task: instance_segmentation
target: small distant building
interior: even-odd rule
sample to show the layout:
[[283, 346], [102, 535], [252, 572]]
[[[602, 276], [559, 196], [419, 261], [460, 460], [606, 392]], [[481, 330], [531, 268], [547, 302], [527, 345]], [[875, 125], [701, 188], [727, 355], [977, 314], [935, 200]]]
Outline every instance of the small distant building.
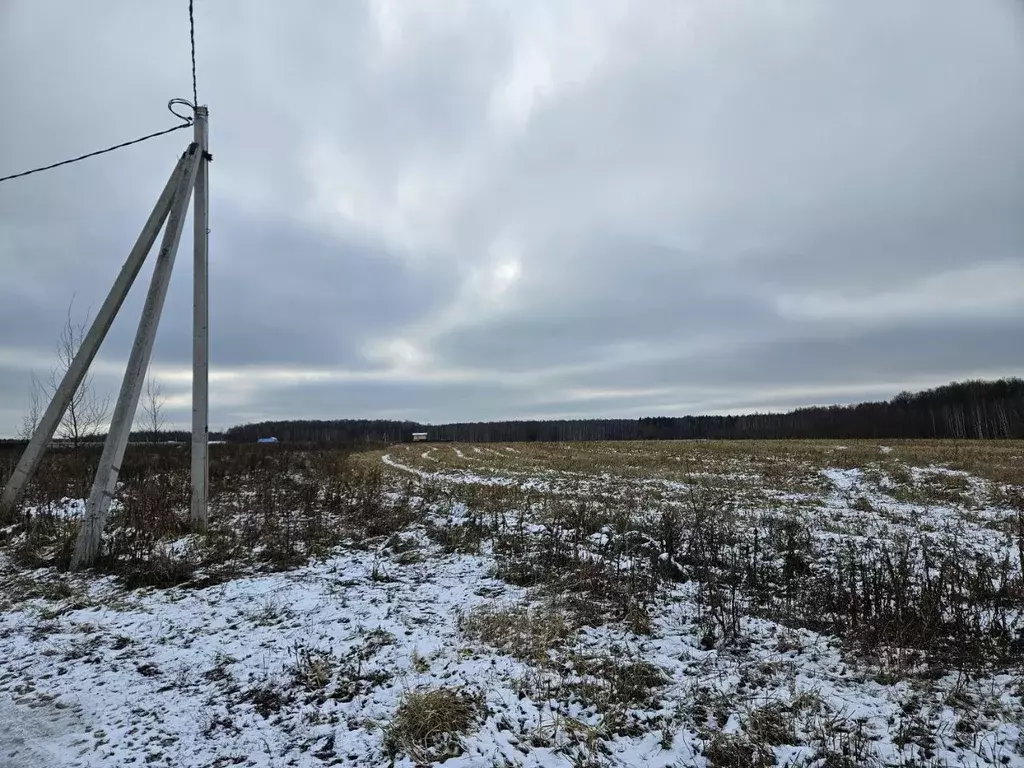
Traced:
[[415, 442], [423, 441], [427, 441], [428, 437], [428, 433], [424, 432], [413, 432], [412, 435], [412, 440]]
[[269, 444], [278, 443], [278, 439], [275, 437], [265, 437], [261, 438], [258, 438], [258, 443], [267, 443]]

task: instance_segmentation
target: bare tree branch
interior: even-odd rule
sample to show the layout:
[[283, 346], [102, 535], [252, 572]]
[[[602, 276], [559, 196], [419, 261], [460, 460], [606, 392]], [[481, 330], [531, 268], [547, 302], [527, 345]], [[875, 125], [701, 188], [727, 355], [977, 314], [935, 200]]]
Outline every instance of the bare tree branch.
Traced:
[[24, 416], [18, 433], [20, 438], [27, 441], [33, 437], [39, 425], [44, 407], [44, 393], [42, 384], [33, 371], [31, 375], [32, 385], [28, 410]]
[[[103, 396], [97, 393], [92, 375], [88, 374], [83, 379], [71, 400], [58, 427], [56, 435], [58, 439], [71, 443], [75, 448], [98, 435], [107, 426], [111, 399], [109, 393]], [[69, 304], [66, 319], [57, 344], [57, 361], [47, 380], [39, 384], [40, 401], [51, 400], [72, 363], [82, 343], [86, 332], [88, 315], [83, 323], [75, 323], [72, 318], [73, 298]]]
[[145, 393], [145, 397], [142, 404], [142, 411], [139, 415], [139, 429], [147, 433], [151, 442], [157, 442], [160, 434], [166, 425], [166, 398], [162, 392], [162, 388], [158, 381], [153, 378], [151, 372], [147, 374]]

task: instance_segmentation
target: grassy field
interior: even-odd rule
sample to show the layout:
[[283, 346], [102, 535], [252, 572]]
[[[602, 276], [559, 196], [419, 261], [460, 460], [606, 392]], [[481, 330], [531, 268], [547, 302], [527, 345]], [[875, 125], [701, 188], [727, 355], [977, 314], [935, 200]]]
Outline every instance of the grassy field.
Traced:
[[127, 461], [98, 573], [64, 574], [89, 480], [90, 457], [68, 453], [50, 457], [20, 514], [0, 529], [0, 655], [0, 711], [11, 724], [0, 742], [16, 765], [265, 765], [634, 766], [1024, 766], [1024, 579], [1024, 442], [749, 442], [407, 444], [369, 452], [277, 446], [214, 446], [211, 527], [201, 535], [187, 532], [187, 454], [173, 447], [135, 452]]

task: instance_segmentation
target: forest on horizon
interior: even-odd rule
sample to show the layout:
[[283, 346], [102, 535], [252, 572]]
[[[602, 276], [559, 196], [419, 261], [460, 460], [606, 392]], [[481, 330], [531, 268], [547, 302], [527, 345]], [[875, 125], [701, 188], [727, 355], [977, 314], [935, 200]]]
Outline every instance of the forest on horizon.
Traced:
[[[210, 432], [210, 440], [247, 444], [269, 436], [288, 443], [387, 443], [411, 441], [413, 432], [427, 432], [429, 441], [484, 442], [566, 442], [612, 440], [735, 439], [1024, 439], [1024, 379], [1014, 377], [988, 381], [971, 379], [917, 392], [901, 392], [890, 400], [843, 405], [807, 406], [784, 412], [767, 412], [742, 415], [584, 419], [518, 420], [437, 424], [385, 419], [283, 420], [236, 425], [222, 432]], [[132, 432], [132, 442], [189, 442], [188, 430], [162, 430], [157, 433], [137, 430]], [[98, 434], [89, 437], [87, 443], [100, 443], [106, 435]], [[0, 440], [0, 444], [18, 444], [22, 440]]]
[[846, 405], [812, 406], [781, 413], [759, 413], [731, 416], [648, 417], [632, 419], [518, 420], [437, 424], [377, 419], [304, 420], [270, 421], [234, 426], [222, 435], [229, 442], [253, 442], [262, 437], [276, 437], [279, 441], [317, 443], [352, 442], [399, 442], [411, 440], [413, 432], [427, 432], [430, 440], [469, 442], [546, 442], [611, 440], [686, 439], [960, 439], [1024, 438], [1024, 378], [1006, 378], [992, 381], [976, 380], [957, 382], [918, 392], [902, 392], [890, 400]]

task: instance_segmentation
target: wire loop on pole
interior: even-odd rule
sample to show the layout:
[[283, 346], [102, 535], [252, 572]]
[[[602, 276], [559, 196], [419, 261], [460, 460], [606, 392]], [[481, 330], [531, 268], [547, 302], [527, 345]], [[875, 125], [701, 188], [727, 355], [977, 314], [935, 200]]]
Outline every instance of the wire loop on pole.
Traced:
[[174, 109], [174, 105], [182, 105], [192, 110], [194, 115], [197, 105], [183, 98], [174, 98], [168, 101], [167, 108], [171, 113], [186, 123], [190, 125], [194, 122], [194, 116], [182, 114]]

